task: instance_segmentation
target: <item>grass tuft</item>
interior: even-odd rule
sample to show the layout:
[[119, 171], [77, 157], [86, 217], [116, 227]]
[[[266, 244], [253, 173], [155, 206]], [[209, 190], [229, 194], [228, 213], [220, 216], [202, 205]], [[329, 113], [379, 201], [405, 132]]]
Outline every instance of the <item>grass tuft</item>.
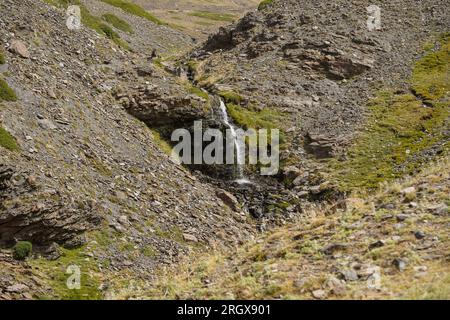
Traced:
[[110, 13], [109, 13], [102, 15], [102, 19], [110, 24], [117, 29], [121, 30], [121, 31], [133, 34], [134, 32], [133, 28], [125, 21], [121, 19], [115, 15]]
[[0, 102], [3, 101], [17, 101], [17, 97], [13, 89], [10, 88], [8, 84], [4, 80], [0, 78]]

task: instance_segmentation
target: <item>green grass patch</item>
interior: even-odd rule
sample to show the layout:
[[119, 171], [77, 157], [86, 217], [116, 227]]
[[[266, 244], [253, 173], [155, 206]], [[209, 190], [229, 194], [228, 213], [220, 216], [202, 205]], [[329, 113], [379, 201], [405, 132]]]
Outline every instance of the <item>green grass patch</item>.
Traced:
[[0, 65], [2, 65], [6, 63], [6, 59], [3, 51], [0, 50]]
[[446, 33], [439, 38], [440, 50], [436, 51], [433, 51], [434, 47], [428, 46], [425, 56], [416, 63], [411, 80], [412, 88], [416, 94], [422, 97], [425, 101], [430, 102], [436, 101], [444, 97], [448, 97], [448, 93], [450, 89], [450, 33]]
[[233, 14], [223, 13], [218, 13], [207, 11], [193, 11], [188, 14], [188, 15], [210, 20], [217, 21], [233, 22], [236, 18]]
[[[69, 300], [97, 300], [102, 299], [102, 292], [98, 289], [101, 282], [101, 276], [98, 267], [93, 258], [85, 256], [84, 247], [72, 250], [62, 249], [62, 256], [57, 260], [53, 261], [49, 261], [43, 258], [29, 261], [30, 265], [37, 271], [40, 276], [44, 277], [47, 283], [53, 290], [58, 299]], [[74, 273], [68, 273], [68, 266], [78, 266], [80, 270], [80, 289], [69, 289], [67, 285], [67, 281]], [[40, 297], [43, 299], [48, 299], [48, 297]]]
[[152, 22], [156, 24], [162, 25], [166, 24], [151, 14], [143, 8], [136, 4], [132, 3], [128, 1], [120, 0], [100, 0], [115, 7], [117, 7], [130, 14], [143, 18]]
[[259, 4], [258, 9], [259, 11], [263, 10], [270, 6], [274, 1], [275, 0], [264, 0]]
[[125, 32], [132, 34], [134, 33], [134, 31], [130, 24], [129, 24], [115, 15], [110, 13], [105, 13], [107, 14], [102, 15], [102, 19], [117, 29], [122, 31]]
[[10, 88], [8, 84], [4, 80], [0, 78], [0, 102], [3, 101], [17, 101], [17, 97], [13, 89]]
[[18, 241], [14, 246], [12, 250], [14, 260], [24, 260], [31, 255], [32, 251], [32, 246], [31, 242], [25, 241]]
[[11, 151], [19, 151], [20, 149], [16, 141], [16, 140], [10, 133], [0, 126], [0, 146]]
[[161, 135], [157, 130], [151, 129], [150, 130], [152, 134], [154, 143], [159, 146], [161, 150], [165, 153], [170, 156], [172, 153], [172, 147]]
[[195, 86], [194, 86], [189, 83], [187, 83], [186, 86], [186, 90], [190, 93], [195, 95], [206, 100], [209, 100], [209, 96], [208, 93]]
[[243, 98], [239, 94], [232, 91], [221, 91], [217, 93], [219, 94], [218, 95], [224, 99], [225, 103], [230, 104], [238, 105], [242, 102]]
[[269, 108], [265, 108], [259, 111], [257, 111], [241, 107], [232, 103], [227, 103], [227, 108], [230, 115], [234, 122], [241, 127], [245, 129], [280, 129], [280, 125], [283, 119], [283, 114], [275, 110]]
[[[450, 108], [448, 92], [450, 91], [449, 73], [450, 57], [450, 39], [447, 35], [439, 38], [440, 50], [427, 52], [424, 57], [415, 63], [411, 84], [411, 89], [426, 102], [428, 107], [424, 105], [423, 101], [412, 94], [397, 94], [391, 91], [379, 92], [376, 98], [369, 102], [370, 114], [367, 121], [366, 130], [362, 132], [348, 152], [348, 157], [344, 162], [334, 159], [330, 161], [331, 174], [343, 190], [352, 190], [358, 188], [376, 188], [382, 182], [394, 179], [417, 170], [426, 158], [420, 157], [420, 153], [435, 144], [445, 141], [444, 127], [450, 115]], [[450, 147], [447, 140], [443, 147], [446, 153]]]

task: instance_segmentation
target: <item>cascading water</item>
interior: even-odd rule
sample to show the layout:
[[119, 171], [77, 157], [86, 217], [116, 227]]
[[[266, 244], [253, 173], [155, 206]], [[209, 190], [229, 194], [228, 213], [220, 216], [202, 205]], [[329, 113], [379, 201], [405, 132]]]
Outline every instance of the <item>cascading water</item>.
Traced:
[[236, 182], [240, 184], [245, 184], [252, 183], [247, 179], [246, 179], [244, 175], [245, 155], [245, 145], [238, 144], [238, 139], [236, 129], [232, 123], [230, 122], [225, 103], [221, 98], [220, 100], [220, 109], [222, 114], [222, 118], [225, 125], [229, 128], [231, 133], [234, 140], [234, 145], [236, 152], [237, 156], [236, 157], [237, 161], [236, 168]]

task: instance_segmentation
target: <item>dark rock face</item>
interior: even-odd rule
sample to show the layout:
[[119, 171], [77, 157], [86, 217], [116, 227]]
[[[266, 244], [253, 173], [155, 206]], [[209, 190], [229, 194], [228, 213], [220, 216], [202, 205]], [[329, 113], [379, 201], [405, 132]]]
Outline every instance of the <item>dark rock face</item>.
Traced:
[[134, 116], [149, 125], [154, 127], [171, 125], [174, 128], [181, 125], [191, 125], [196, 120], [206, 119], [209, 115], [209, 108], [206, 106], [207, 102], [203, 99], [194, 95], [190, 95], [186, 93], [183, 94], [184, 90], [180, 87], [178, 92], [167, 92], [166, 88], [162, 88], [155, 85], [142, 85], [132, 89], [127, 89], [127, 93], [120, 89], [115, 94], [116, 97], [122, 104], [127, 111]]
[[49, 192], [43, 192], [21, 174], [17, 172], [11, 167], [0, 165], [0, 198], [1, 202], [0, 225], [0, 243], [13, 243], [18, 240], [26, 240], [38, 244], [48, 244], [55, 242], [62, 244], [79, 234], [95, 228], [101, 221], [100, 217], [96, 214], [93, 202], [89, 201], [75, 203], [68, 198], [55, 191]]

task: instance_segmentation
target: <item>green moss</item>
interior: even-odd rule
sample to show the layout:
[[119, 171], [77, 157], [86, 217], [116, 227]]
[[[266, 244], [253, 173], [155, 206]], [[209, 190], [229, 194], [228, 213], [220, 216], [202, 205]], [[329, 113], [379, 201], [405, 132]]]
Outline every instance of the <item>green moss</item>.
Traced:
[[110, 13], [108, 13], [103, 15], [102, 14], [102, 19], [110, 24], [117, 29], [129, 33], [134, 33], [134, 31], [132, 27], [125, 21], [121, 19], [115, 15]]
[[259, 111], [254, 110], [245, 108], [232, 103], [227, 103], [227, 108], [230, 115], [235, 123], [241, 127], [245, 129], [280, 129], [280, 125], [283, 119], [283, 114], [275, 110], [269, 108], [265, 108]]
[[190, 13], [187, 15], [198, 17], [215, 21], [221, 21], [230, 22], [234, 21], [236, 17], [232, 14], [222, 13], [218, 13], [207, 11], [195, 11]]
[[206, 100], [209, 100], [209, 96], [207, 92], [204, 91], [199, 88], [189, 84], [186, 84], [186, 88], [188, 92]]
[[259, 11], [263, 10], [270, 6], [274, 1], [275, 0], [264, 0], [259, 4], [258, 9]]
[[0, 78], [0, 102], [3, 101], [16, 101], [17, 99], [17, 97], [15, 93], [4, 80]]
[[428, 45], [426, 55], [416, 63], [411, 81], [412, 87], [416, 94], [420, 96], [428, 102], [435, 101], [445, 96], [450, 90], [450, 83], [449, 79], [450, 69], [450, 32], [440, 37], [439, 41], [441, 48], [437, 51], [432, 51], [433, 47], [429, 46]]
[[0, 50], [0, 65], [5, 64], [6, 62], [5, 56], [3, 52]]
[[[448, 73], [450, 63], [449, 46], [449, 37], [441, 37], [441, 50], [434, 52], [427, 52], [424, 57], [415, 64], [411, 85], [411, 90], [418, 95], [420, 99], [412, 94], [396, 94], [391, 91], [379, 92], [376, 98], [369, 102], [370, 114], [368, 118], [365, 131], [361, 133], [348, 153], [348, 157], [345, 161], [331, 160], [329, 164], [335, 181], [344, 190], [351, 190], [357, 188], [375, 188], [382, 182], [394, 179], [413, 172], [418, 169], [426, 158], [420, 157], [421, 153], [437, 143], [442, 144], [445, 152], [449, 150], [449, 143], [445, 141], [444, 129], [449, 116], [449, 109], [448, 94], [449, 90]], [[427, 108], [421, 99], [427, 103]]]
[[20, 241], [16, 243], [12, 250], [13, 254], [13, 258], [17, 260], [24, 260], [31, 255], [32, 249], [32, 245], [30, 242], [26, 241]]
[[225, 103], [229, 104], [227, 103], [238, 105], [242, 102], [243, 98], [239, 94], [232, 91], [221, 91], [217, 94], [224, 99]]
[[149, 245], [148, 245], [141, 249], [142, 254], [147, 257], [154, 257], [158, 254], [157, 253], [153, 247]]
[[[96, 300], [102, 298], [102, 294], [99, 288], [101, 281], [101, 276], [97, 265], [93, 259], [85, 254], [84, 248], [80, 248], [72, 250], [62, 249], [62, 256], [58, 259], [54, 261], [49, 261], [43, 258], [30, 261], [30, 265], [34, 268], [37, 273], [44, 278], [49, 286], [53, 289], [54, 293], [58, 299], [71, 300]], [[80, 289], [69, 289], [67, 285], [67, 281], [72, 274], [67, 273], [69, 266], [76, 266], [80, 268]]]
[[172, 147], [167, 141], [163, 139], [161, 135], [158, 131], [151, 129], [149, 130], [152, 132], [153, 140], [161, 149], [162, 151], [168, 155], [171, 155], [172, 153]]
[[130, 14], [135, 15], [148, 20], [154, 23], [161, 25], [166, 24], [148, 12], [143, 8], [136, 4], [132, 3], [128, 1], [120, 0], [100, 0], [115, 7], [117, 7]]
[[0, 146], [7, 149], [11, 151], [17, 151], [20, 149], [14, 137], [8, 132], [3, 128], [0, 125]]

